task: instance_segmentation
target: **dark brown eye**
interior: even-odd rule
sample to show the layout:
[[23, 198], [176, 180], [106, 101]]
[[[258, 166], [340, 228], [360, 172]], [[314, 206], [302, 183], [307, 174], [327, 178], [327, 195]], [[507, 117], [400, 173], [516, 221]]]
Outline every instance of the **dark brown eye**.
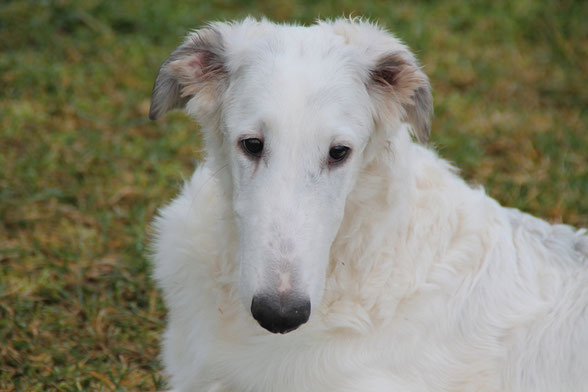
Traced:
[[241, 142], [242, 147], [245, 152], [250, 155], [256, 157], [260, 157], [263, 150], [263, 141], [257, 138], [249, 138], [247, 139], [243, 139]]
[[351, 148], [344, 146], [335, 146], [330, 148], [329, 155], [329, 163], [331, 164], [335, 164], [343, 162], [347, 157]]

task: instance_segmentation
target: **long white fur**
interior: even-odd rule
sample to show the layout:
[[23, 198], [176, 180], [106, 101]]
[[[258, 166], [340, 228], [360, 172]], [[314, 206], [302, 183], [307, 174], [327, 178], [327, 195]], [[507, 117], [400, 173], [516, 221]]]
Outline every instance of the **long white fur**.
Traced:
[[[588, 391], [588, 237], [585, 231], [562, 225], [552, 225], [514, 209], [504, 208], [478, 188], [472, 188], [457, 175], [454, 168], [430, 149], [414, 142], [402, 117], [402, 107], [385, 111], [379, 98], [354, 89], [366, 80], [370, 56], [406, 48], [389, 34], [374, 25], [356, 20], [339, 20], [308, 27], [284, 26], [248, 19], [238, 23], [212, 25], [221, 34], [230, 71], [248, 63], [247, 73], [235, 79], [231, 98], [223, 98], [212, 111], [200, 107], [207, 98], [197, 96], [188, 102], [187, 110], [202, 122], [208, 158], [200, 165], [177, 198], [160, 212], [155, 224], [154, 258], [155, 276], [170, 312], [163, 345], [163, 357], [171, 386], [180, 392], [197, 391], [247, 392], [332, 391], [367, 392], [422, 391]], [[306, 99], [305, 82], [274, 79], [273, 85], [254, 85], [254, 72], [266, 73], [268, 60], [284, 68], [285, 76], [298, 66], [295, 56], [277, 58], [290, 50], [331, 54], [308, 63], [309, 85], [323, 83], [312, 76], [337, 72], [328, 82], [348, 96], [357, 114], [353, 119], [365, 132], [351, 137], [361, 148], [341, 174], [344, 212], [327, 247], [327, 256], [309, 322], [286, 335], [273, 335], [261, 328], [249, 313], [247, 291], [241, 288], [241, 269], [240, 230], [248, 230], [235, 222], [235, 174], [241, 161], [235, 161], [231, 131], [246, 117], [259, 115], [260, 106], [240, 106], [237, 114], [231, 111], [243, 96], [254, 102], [259, 96], [264, 108], [279, 116], [299, 116], [339, 125], [341, 113], [319, 115], [298, 101]], [[302, 137], [309, 149], [321, 140], [314, 125], [309, 131], [283, 135], [275, 128], [272, 140], [299, 146]], [[272, 106], [262, 98], [267, 89], [297, 91], [288, 106]], [[337, 84], [347, 73], [358, 72], [357, 84]], [[298, 248], [304, 248], [305, 235], [288, 234]], [[328, 68], [345, 57], [350, 59], [344, 71]], [[261, 192], [262, 204], [272, 205], [272, 195]], [[297, 89], [287, 83], [301, 83]]]

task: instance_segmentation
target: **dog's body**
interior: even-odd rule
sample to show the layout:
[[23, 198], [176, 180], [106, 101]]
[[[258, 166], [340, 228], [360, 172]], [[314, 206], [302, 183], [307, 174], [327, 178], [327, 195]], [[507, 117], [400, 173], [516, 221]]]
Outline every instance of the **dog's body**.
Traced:
[[[404, 46], [383, 31], [363, 22], [341, 20], [308, 28], [277, 25], [249, 20], [236, 24], [216, 24], [185, 43], [163, 65], [154, 92], [152, 118], [183, 105], [202, 122], [208, 156], [174, 202], [164, 209], [156, 222], [155, 275], [170, 310], [164, 345], [164, 360], [174, 388], [179, 392], [196, 391], [251, 392], [274, 391], [588, 391], [588, 235], [565, 225], [554, 226], [513, 209], [504, 209], [480, 190], [469, 187], [446, 161], [411, 139], [406, 121], [420, 140], [427, 138], [430, 101], [427, 81]], [[270, 298], [306, 303], [313, 314], [281, 328], [256, 315], [255, 301], [261, 293]], [[264, 142], [263, 155], [257, 156], [240, 144], [252, 136]], [[306, 81], [288, 82], [291, 73], [300, 76], [300, 67], [317, 72]], [[253, 73], [262, 73], [266, 87], [283, 93], [266, 97]], [[248, 117], [268, 116], [261, 131], [247, 122]], [[349, 60], [359, 56], [335, 74], [328, 64]], [[352, 82], [338, 81], [366, 67], [366, 73]], [[335, 160], [339, 146], [349, 147], [350, 156]], [[332, 97], [316, 99], [314, 88], [332, 93]], [[321, 126], [339, 131], [325, 131], [325, 141], [314, 135]], [[313, 158], [329, 155], [329, 159], [312, 167]], [[339, 192], [322, 200], [321, 195], [336, 187]]]

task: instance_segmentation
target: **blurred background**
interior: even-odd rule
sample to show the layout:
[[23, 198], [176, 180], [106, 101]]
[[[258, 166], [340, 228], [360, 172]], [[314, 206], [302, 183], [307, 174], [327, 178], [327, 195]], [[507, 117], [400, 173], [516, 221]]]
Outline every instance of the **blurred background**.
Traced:
[[588, 227], [588, 135], [586, 131], [588, 95], [588, 1], [493, 0], [483, 1], [396, 1], [331, 0], [277, 1], [249, 0], [173, 1], [154, 0], [82, 1], [64, 0], [8, 1], [0, 1], [0, 391], [152, 391], [165, 387], [157, 354], [166, 311], [149, 275], [148, 252], [149, 224], [157, 209], [175, 195], [200, 158], [198, 127], [182, 113], [174, 111], [156, 124], [147, 120], [152, 85], [160, 64], [189, 31], [209, 21], [264, 15], [276, 21], [296, 21], [307, 24], [319, 17], [362, 15], [379, 22], [402, 38], [417, 54], [433, 85], [435, 102], [432, 143], [442, 155], [456, 164], [470, 183], [480, 184], [504, 205], [518, 208], [551, 221]]

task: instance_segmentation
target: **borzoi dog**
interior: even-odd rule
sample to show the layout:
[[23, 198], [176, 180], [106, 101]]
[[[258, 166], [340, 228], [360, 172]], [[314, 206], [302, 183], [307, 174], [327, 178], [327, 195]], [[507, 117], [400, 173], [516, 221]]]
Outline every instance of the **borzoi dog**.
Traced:
[[164, 61], [154, 86], [150, 117], [156, 120], [172, 109], [183, 108], [201, 123], [206, 157], [178, 196], [155, 220], [154, 274], [170, 312], [163, 345], [164, 364], [176, 391], [273, 392], [306, 391], [588, 391], [588, 235], [565, 225], [552, 225], [514, 209], [503, 208], [480, 189], [467, 185], [452, 166], [423, 144], [428, 140], [433, 98], [428, 80], [408, 48], [390, 34], [370, 22], [343, 19], [302, 27], [248, 19], [234, 23], [215, 23], [193, 33]]

